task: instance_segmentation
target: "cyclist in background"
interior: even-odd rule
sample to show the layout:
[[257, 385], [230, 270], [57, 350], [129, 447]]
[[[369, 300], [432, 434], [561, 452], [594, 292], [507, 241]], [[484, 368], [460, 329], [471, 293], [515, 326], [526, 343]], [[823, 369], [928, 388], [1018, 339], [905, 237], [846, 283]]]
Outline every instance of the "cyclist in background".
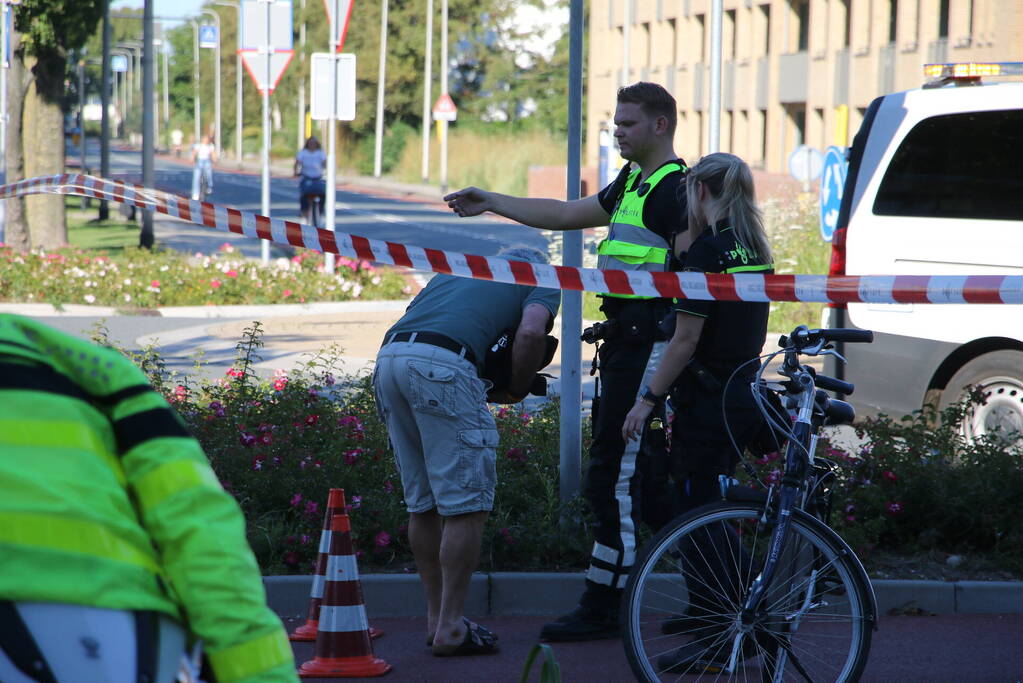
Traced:
[[301, 177], [299, 188], [300, 210], [304, 220], [309, 221], [309, 195], [319, 195], [321, 202], [321, 206], [325, 206], [325, 200], [326, 188], [323, 176], [327, 161], [326, 156], [318, 140], [314, 135], [307, 139], [304, 146], [297, 154], [294, 165], [294, 175]]
[[7, 683], [169, 683], [175, 681], [189, 638], [199, 638], [218, 683], [296, 683], [293, 655], [280, 620], [267, 606], [258, 565], [246, 541], [244, 520], [236, 502], [221, 486], [198, 442], [190, 436], [176, 413], [133, 363], [113, 349], [97, 346], [22, 316], [0, 313], [0, 541], [0, 681]]
[[212, 193], [213, 187], [212, 164], [217, 161], [215, 147], [212, 143], [209, 135], [204, 135], [199, 143], [192, 145], [191, 160], [193, 164], [192, 195], [193, 200], [206, 199], [200, 196], [200, 173], [205, 176], [207, 192]]

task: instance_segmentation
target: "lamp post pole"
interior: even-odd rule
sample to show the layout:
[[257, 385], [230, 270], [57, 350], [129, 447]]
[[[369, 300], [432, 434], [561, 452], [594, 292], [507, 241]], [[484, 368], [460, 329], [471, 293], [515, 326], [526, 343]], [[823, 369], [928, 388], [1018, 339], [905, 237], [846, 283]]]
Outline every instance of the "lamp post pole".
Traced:
[[201, 139], [201, 104], [199, 84], [200, 83], [199, 64], [199, 53], [198, 24], [193, 18], [190, 22], [193, 29], [193, 78], [194, 100], [194, 120], [193, 133], [194, 137], [193, 144], [198, 144]]
[[430, 138], [432, 79], [432, 48], [433, 26], [433, 0], [427, 0], [426, 33], [424, 87], [422, 133], [422, 179], [425, 184], [429, 181], [429, 162]]
[[386, 74], [387, 28], [388, 6], [388, 0], [381, 0], [381, 26], [380, 49], [375, 133], [375, 139], [374, 176], [380, 178], [382, 171], [382, 146], [383, 138], [384, 94]]
[[214, 126], [215, 146], [217, 158], [219, 159], [222, 151], [221, 138], [221, 27], [219, 13], [208, 9], [203, 9], [200, 13], [213, 17], [217, 35], [217, 42], [215, 50], [215, 65], [214, 76], [215, 80], [214, 109], [214, 114], [215, 122]]
[[240, 168], [242, 157], [242, 135], [243, 119], [242, 96], [242, 59], [239, 51], [240, 45], [240, 5], [236, 2], [230, 2], [222, 0], [216, 0], [213, 4], [220, 6], [230, 7], [235, 9], [238, 19], [238, 25], [236, 33], [236, 113], [235, 136], [235, 149], [236, 163]]

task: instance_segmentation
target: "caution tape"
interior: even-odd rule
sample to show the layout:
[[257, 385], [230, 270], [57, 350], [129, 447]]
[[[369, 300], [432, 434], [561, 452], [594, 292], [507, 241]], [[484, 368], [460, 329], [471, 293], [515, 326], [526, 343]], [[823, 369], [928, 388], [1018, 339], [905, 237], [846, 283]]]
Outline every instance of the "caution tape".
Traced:
[[712, 274], [668, 272], [660, 273], [582, 268], [523, 262], [400, 244], [341, 233], [178, 196], [136, 185], [79, 174], [63, 174], [33, 178], [0, 186], [0, 199], [41, 193], [84, 196], [132, 205], [212, 228], [272, 242], [391, 265], [479, 279], [568, 290], [616, 294], [723, 301], [783, 301], [843, 303], [1023, 304], [1023, 275], [885, 275], [855, 276], [730, 274]]

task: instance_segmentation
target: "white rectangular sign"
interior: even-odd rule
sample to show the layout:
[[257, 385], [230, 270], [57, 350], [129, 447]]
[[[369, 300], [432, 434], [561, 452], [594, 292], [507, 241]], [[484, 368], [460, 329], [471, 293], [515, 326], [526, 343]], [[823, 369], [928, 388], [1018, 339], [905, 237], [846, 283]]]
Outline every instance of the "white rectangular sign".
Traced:
[[292, 16], [293, 9], [291, 0], [242, 0], [240, 17], [241, 29], [241, 50], [260, 50], [266, 48], [269, 28], [269, 44], [276, 51], [293, 50]]
[[355, 119], [356, 81], [356, 55], [347, 53], [334, 55], [327, 53], [314, 53], [311, 57], [311, 90], [312, 94], [310, 112], [311, 118], [315, 120], [327, 120], [330, 116], [330, 107], [331, 79], [336, 77], [336, 97], [334, 105], [335, 119], [342, 121], [351, 121]]

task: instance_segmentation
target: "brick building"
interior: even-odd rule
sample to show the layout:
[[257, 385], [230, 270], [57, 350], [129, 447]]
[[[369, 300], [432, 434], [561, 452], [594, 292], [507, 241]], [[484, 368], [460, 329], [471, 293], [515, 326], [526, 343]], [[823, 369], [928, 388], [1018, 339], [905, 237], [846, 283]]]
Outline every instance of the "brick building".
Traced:
[[[879, 94], [921, 86], [925, 62], [973, 60], [1023, 61], [1023, 0], [724, 0], [722, 27], [722, 108], [719, 149], [739, 154], [756, 168], [784, 173], [791, 150], [803, 143], [822, 149], [831, 144], [847, 145], [859, 126], [868, 104]], [[711, 0], [592, 0], [589, 9], [586, 165], [597, 165], [599, 133], [613, 118], [616, 88], [642, 79], [661, 83], [676, 97], [680, 111], [675, 149], [692, 162], [707, 151], [711, 17]]]

